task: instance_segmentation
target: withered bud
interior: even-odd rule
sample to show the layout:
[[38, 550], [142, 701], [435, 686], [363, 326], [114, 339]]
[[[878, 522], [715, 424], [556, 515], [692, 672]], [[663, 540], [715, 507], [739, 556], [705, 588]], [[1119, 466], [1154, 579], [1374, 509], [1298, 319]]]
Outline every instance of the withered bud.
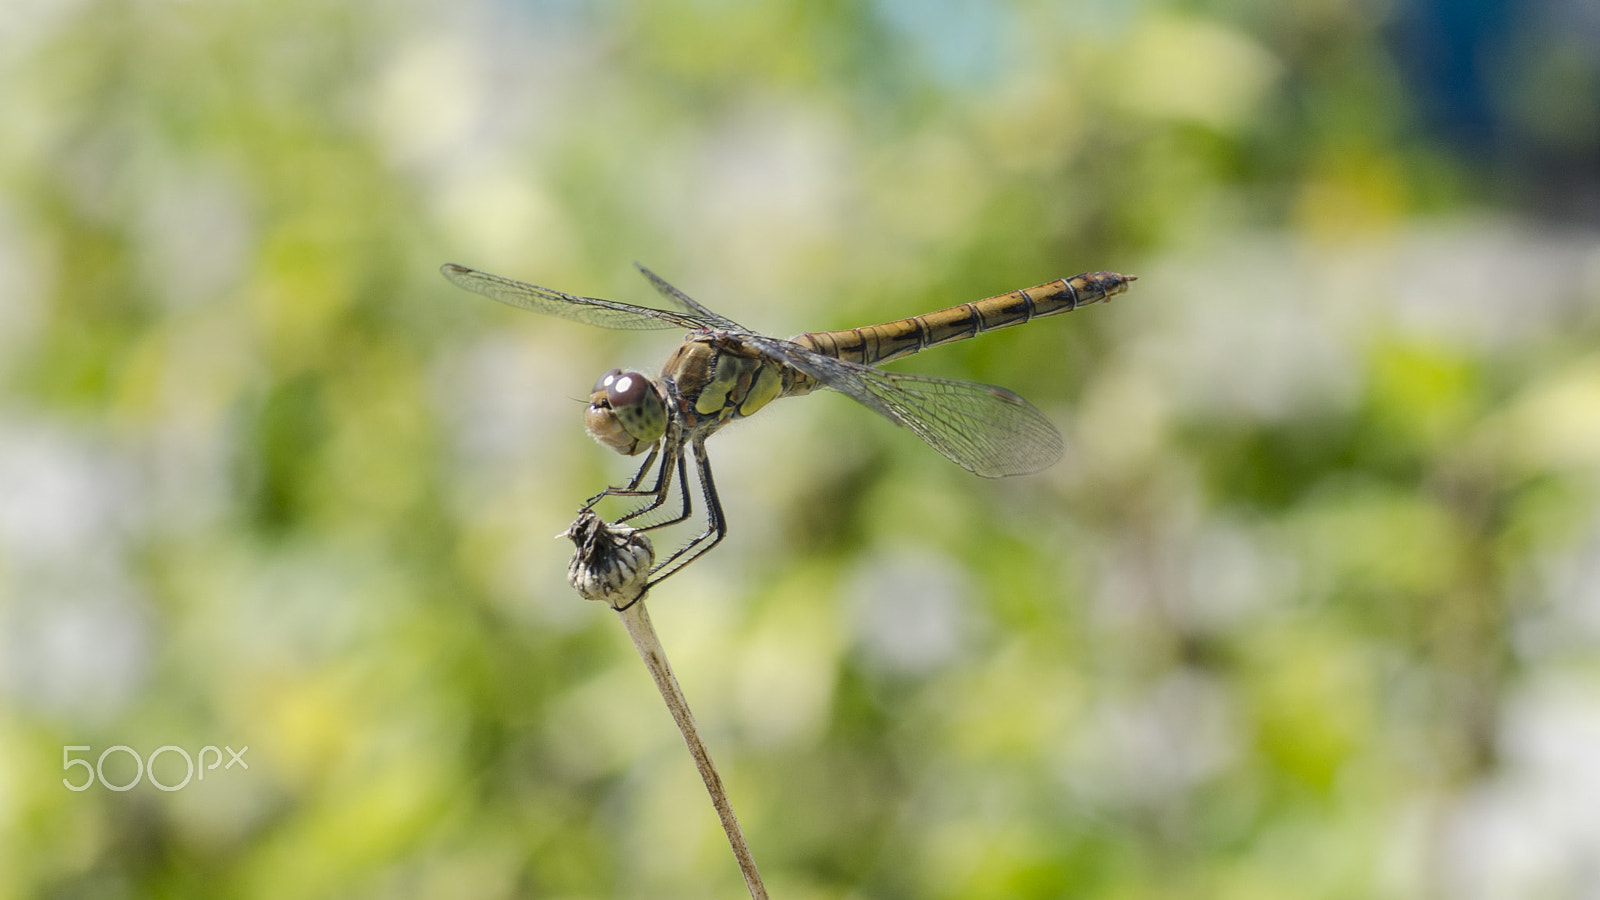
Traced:
[[568, 570], [568, 582], [583, 598], [603, 602], [617, 610], [626, 609], [642, 598], [647, 588], [649, 572], [654, 562], [653, 547], [648, 537], [634, 528], [609, 524], [590, 510], [583, 510], [566, 532], [556, 536], [571, 538], [577, 548]]

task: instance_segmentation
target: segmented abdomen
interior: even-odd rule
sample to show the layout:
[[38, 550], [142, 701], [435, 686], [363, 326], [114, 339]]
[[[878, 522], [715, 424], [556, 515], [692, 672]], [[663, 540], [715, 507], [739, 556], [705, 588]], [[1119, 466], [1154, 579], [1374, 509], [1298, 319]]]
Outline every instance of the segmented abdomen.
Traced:
[[1105, 301], [1126, 290], [1135, 277], [1109, 272], [1093, 272], [999, 295], [922, 315], [854, 329], [808, 333], [792, 338], [794, 342], [828, 356], [873, 366], [898, 359], [928, 348], [970, 338], [981, 333], [1021, 324], [1033, 319], [1066, 312], [1085, 305]]

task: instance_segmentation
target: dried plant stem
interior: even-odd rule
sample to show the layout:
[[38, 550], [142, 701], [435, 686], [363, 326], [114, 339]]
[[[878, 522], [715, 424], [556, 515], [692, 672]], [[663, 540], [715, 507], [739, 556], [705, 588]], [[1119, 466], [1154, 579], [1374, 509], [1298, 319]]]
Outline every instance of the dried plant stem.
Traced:
[[641, 601], [617, 611], [682, 734], [711, 797], [753, 900], [767, 900], [768, 896], [717, 771], [699, 734], [685, 697], [674, 675], [646, 611], [646, 604]]

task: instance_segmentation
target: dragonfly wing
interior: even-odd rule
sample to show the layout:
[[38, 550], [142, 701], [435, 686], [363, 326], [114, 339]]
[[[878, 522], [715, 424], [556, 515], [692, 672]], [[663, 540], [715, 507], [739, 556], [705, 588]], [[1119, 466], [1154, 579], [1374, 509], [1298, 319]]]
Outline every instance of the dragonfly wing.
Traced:
[[1034, 473], [1050, 466], [1063, 454], [1061, 435], [1048, 419], [1026, 400], [1008, 389], [979, 383], [888, 371], [819, 354], [787, 341], [756, 335], [739, 335], [740, 340], [778, 358], [828, 387], [846, 394], [893, 421], [908, 428], [945, 457], [977, 475], [990, 478]]
[[634, 262], [635, 266], [661, 295], [679, 309], [695, 317], [713, 324], [716, 329], [744, 333], [752, 333], [749, 329], [706, 308], [647, 268], [642, 263]]
[[718, 326], [716, 321], [688, 313], [661, 310], [601, 299], [573, 295], [495, 275], [455, 264], [446, 264], [440, 268], [443, 275], [458, 286], [515, 307], [588, 324], [622, 330], [651, 330], [677, 328], [698, 329]]
[[1037, 473], [1055, 463], [1063, 453], [1063, 440], [1054, 425], [1023, 397], [1004, 388], [971, 382], [873, 370], [871, 375], [863, 375], [859, 382], [894, 412], [895, 418], [952, 461], [985, 478]]

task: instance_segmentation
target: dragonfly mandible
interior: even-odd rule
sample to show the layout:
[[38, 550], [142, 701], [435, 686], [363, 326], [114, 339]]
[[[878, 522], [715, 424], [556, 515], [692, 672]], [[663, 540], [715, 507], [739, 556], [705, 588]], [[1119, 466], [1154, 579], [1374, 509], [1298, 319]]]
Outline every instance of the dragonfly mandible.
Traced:
[[[685, 449], [692, 454], [706, 510], [706, 529], [652, 568], [647, 587], [653, 587], [719, 543], [728, 532], [705, 447], [707, 438], [733, 420], [750, 416], [776, 399], [824, 388], [841, 392], [914, 433], [947, 458], [979, 476], [999, 477], [1037, 472], [1056, 462], [1063, 450], [1060, 433], [1033, 405], [1008, 389], [979, 383], [883, 370], [876, 366], [927, 349], [1110, 299], [1126, 291], [1136, 276], [1101, 271], [1088, 273], [878, 325], [802, 334], [786, 340], [760, 334], [709, 310], [643, 266], [635, 264], [672, 309], [660, 309], [569, 294], [449, 263], [440, 270], [454, 284], [512, 306], [597, 326], [630, 330], [682, 328], [690, 332], [655, 377], [612, 368], [595, 383], [585, 415], [586, 430], [600, 443], [624, 455], [648, 454], [626, 485], [608, 487], [583, 505], [586, 511], [607, 496], [650, 498], [615, 522], [632, 521], [664, 506], [676, 482], [683, 504], [676, 516], [637, 529], [647, 531], [682, 523], [693, 515]], [[653, 486], [641, 487], [655, 472]]]

